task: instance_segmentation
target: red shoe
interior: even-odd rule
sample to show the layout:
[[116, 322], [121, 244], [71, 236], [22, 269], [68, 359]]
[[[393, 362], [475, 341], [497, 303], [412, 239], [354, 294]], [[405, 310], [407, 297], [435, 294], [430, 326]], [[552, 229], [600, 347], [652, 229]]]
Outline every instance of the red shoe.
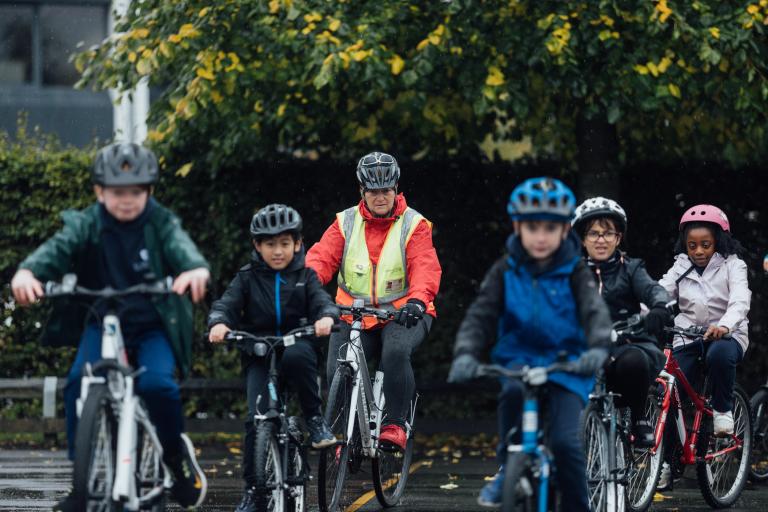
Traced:
[[405, 451], [407, 440], [407, 436], [405, 430], [397, 424], [390, 424], [382, 427], [381, 430], [379, 440], [381, 448], [385, 450], [396, 450]]

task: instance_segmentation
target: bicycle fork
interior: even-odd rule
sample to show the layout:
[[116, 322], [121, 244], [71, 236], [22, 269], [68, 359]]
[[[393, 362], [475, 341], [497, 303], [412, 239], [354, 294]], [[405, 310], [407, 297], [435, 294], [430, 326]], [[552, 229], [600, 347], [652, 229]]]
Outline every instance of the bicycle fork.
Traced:
[[137, 441], [137, 425], [136, 418], [138, 402], [138, 397], [134, 395], [134, 379], [129, 376], [125, 376], [125, 393], [121, 401], [118, 431], [115, 480], [112, 495], [112, 499], [117, 502], [124, 502], [129, 509], [138, 509], [139, 505], [135, 483], [133, 476], [135, 472]]

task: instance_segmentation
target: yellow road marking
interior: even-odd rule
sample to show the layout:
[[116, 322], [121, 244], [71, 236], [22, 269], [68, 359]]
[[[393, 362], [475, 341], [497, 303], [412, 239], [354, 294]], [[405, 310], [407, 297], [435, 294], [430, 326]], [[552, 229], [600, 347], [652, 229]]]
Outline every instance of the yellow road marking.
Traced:
[[[345, 512], [355, 512], [369, 502], [375, 495], [375, 489], [362, 495], [349, 506], [345, 510]], [[415, 463], [410, 466], [408, 473], [412, 474], [422, 466], [426, 465], [426, 461], [421, 460]], [[393, 479], [383, 484], [383, 489], [387, 489], [396, 483], [398, 480]]]

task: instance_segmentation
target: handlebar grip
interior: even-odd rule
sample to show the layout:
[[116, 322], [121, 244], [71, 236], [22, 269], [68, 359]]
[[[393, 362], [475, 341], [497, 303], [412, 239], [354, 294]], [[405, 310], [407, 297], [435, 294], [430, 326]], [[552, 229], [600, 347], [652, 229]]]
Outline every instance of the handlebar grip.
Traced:
[[331, 328], [331, 332], [340, 332], [341, 328], [340, 324], [336, 323]]

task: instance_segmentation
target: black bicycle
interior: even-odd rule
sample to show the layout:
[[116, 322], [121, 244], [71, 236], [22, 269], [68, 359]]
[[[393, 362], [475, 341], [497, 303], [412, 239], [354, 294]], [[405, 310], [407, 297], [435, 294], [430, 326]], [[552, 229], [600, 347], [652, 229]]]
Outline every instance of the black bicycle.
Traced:
[[750, 404], [753, 416], [752, 422], [753, 428], [753, 445], [749, 477], [754, 482], [763, 482], [768, 480], [768, 383], [761, 386], [750, 399]]
[[267, 385], [268, 393], [266, 399], [266, 407], [254, 416], [255, 443], [254, 454], [245, 454], [254, 458], [255, 501], [257, 510], [272, 512], [304, 512], [307, 506], [307, 485], [310, 475], [304, 434], [298, 426], [300, 422], [297, 417], [288, 416], [286, 411], [287, 391], [279, 392], [277, 361], [278, 349], [291, 346], [300, 338], [310, 338], [315, 336], [314, 326], [297, 328], [282, 336], [259, 336], [243, 331], [228, 331], [225, 336], [225, 341], [233, 342], [241, 350], [257, 358], [267, 358], [269, 366]]

